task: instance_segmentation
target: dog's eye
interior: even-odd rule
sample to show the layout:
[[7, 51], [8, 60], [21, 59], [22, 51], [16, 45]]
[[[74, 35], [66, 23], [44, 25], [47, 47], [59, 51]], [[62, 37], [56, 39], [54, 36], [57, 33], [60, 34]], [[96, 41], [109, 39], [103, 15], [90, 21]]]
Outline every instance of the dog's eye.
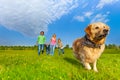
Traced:
[[95, 29], [99, 29], [99, 27], [95, 27]]

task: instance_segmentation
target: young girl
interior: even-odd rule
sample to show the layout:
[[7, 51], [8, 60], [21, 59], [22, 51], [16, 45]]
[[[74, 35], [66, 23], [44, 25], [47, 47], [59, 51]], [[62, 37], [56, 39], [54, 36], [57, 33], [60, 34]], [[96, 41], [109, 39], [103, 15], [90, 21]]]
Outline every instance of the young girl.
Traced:
[[50, 55], [54, 55], [54, 51], [56, 46], [56, 34], [53, 34], [53, 35], [50, 42]]
[[62, 42], [60, 38], [59, 38], [57, 43], [58, 47], [58, 50], [59, 56], [62, 51], [62, 54], [64, 54], [64, 51]]
[[42, 49], [42, 55], [44, 51], [44, 46], [46, 39], [44, 35], [44, 31], [41, 31], [39, 36], [38, 37], [37, 41], [38, 45], [38, 54], [39, 56]]

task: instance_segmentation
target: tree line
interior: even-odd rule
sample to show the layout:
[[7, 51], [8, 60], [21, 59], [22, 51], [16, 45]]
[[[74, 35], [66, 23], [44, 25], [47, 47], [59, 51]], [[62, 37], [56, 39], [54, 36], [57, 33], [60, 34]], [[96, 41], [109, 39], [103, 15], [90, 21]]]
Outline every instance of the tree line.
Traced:
[[[33, 46], [0, 46], [0, 50], [37, 50], [38, 48], [39, 47], [35, 45]], [[70, 48], [68, 44], [64, 47], [66, 48]], [[57, 48], [57, 47], [56, 46], [56, 48]]]
[[[0, 46], [0, 50], [37, 50], [39, 48], [35, 45], [33, 46]], [[104, 46], [106, 46], [106, 49], [120, 49], [120, 44], [119, 46], [114, 44], [109, 44]], [[68, 48], [72, 49], [73, 48], [68, 45], [70, 44], [68, 44], [64, 47], [66, 48], [70, 49]], [[56, 46], [56, 48], [57, 48], [57, 47]]]

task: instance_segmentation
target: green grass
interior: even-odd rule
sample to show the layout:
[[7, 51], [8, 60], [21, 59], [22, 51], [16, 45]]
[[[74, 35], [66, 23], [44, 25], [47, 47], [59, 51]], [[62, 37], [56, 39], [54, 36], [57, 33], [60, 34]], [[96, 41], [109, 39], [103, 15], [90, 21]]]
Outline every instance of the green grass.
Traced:
[[46, 55], [47, 54], [42, 54], [39, 56], [37, 55], [37, 51], [35, 50], [0, 50], [0, 80], [120, 80], [120, 50], [110, 49], [105, 50], [104, 52], [98, 61], [97, 65], [99, 72], [97, 73], [92, 70], [89, 71], [84, 69], [84, 68], [74, 56], [73, 57], [72, 50], [68, 49], [65, 49], [65, 54], [59, 56], [57, 50], [56, 51], [54, 56]]

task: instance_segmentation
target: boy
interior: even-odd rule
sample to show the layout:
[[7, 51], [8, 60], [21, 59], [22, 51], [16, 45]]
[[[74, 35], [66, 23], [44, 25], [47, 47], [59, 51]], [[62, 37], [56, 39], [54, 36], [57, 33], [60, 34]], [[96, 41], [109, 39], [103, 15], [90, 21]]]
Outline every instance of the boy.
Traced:
[[47, 55], [50, 54], [50, 43], [47, 43], [45, 44], [46, 48], [46, 53]]
[[38, 37], [37, 41], [38, 45], [38, 54], [39, 56], [42, 49], [42, 55], [44, 52], [44, 46], [46, 39], [44, 35], [44, 31], [41, 31], [39, 36]]
[[62, 54], [64, 54], [64, 50], [63, 47], [64, 49], [62, 42], [60, 38], [58, 40], [57, 46], [58, 44], [58, 50], [59, 56], [62, 51]]

